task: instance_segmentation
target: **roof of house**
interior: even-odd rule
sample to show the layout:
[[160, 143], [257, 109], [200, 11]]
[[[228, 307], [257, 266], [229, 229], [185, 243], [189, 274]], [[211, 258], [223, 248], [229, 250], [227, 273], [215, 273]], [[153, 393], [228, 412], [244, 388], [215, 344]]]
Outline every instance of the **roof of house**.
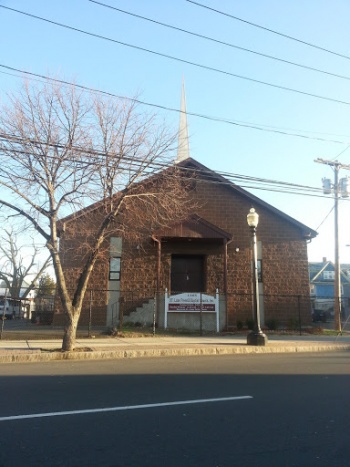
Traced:
[[[189, 157], [184, 160], [177, 162], [175, 167], [179, 167], [185, 170], [189, 170], [194, 171], [202, 177], [214, 181], [223, 183], [227, 189], [239, 194], [248, 199], [249, 199], [254, 207], [260, 206], [269, 211], [300, 230], [305, 239], [311, 239], [317, 236], [319, 234], [314, 230], [281, 211], [230, 181], [221, 175], [203, 165], [191, 157]], [[75, 220], [88, 212], [97, 209], [101, 206], [102, 201], [98, 201], [60, 220], [61, 225], [62, 224]], [[167, 168], [157, 174], [152, 176], [157, 176], [170, 168]]]
[[192, 158], [189, 158], [184, 161], [181, 161], [177, 166], [190, 167], [199, 172], [202, 176], [211, 178], [209, 179], [224, 183], [227, 188], [249, 199], [255, 207], [260, 206], [268, 210], [302, 231], [304, 237], [310, 239], [315, 238], [318, 234], [317, 232], [283, 212], [237, 185], [214, 171], [208, 168]]
[[[325, 271], [335, 271], [335, 264], [331, 261], [324, 261], [320, 262], [309, 262], [309, 272], [310, 282], [314, 283], [319, 282], [317, 283], [324, 282], [334, 282], [334, 279], [324, 278], [323, 273]], [[340, 271], [341, 281], [350, 283], [350, 279], [344, 271], [350, 270], [350, 264], [340, 264]]]
[[179, 238], [215, 240], [231, 240], [232, 235], [226, 232], [202, 218], [196, 215], [191, 215], [189, 218], [183, 221], [175, 223], [156, 232], [155, 231], [154, 237], [159, 238]]

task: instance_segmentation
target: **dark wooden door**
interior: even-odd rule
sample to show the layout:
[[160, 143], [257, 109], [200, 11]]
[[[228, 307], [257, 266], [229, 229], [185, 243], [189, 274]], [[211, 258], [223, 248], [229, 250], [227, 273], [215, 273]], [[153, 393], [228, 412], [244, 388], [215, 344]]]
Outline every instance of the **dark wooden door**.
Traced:
[[204, 257], [197, 255], [172, 255], [171, 272], [171, 293], [182, 292], [204, 292]]

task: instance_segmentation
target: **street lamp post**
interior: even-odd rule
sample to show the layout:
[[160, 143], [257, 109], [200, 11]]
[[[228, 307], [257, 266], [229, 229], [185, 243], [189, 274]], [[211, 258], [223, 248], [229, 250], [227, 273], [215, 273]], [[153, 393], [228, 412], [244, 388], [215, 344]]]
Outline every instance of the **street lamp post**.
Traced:
[[259, 219], [259, 216], [253, 207], [247, 215], [247, 222], [252, 234], [252, 269], [253, 291], [253, 301], [254, 323], [253, 331], [249, 333], [247, 337], [247, 345], [265, 346], [268, 341], [267, 337], [262, 331], [260, 325], [260, 310], [259, 301], [258, 278], [257, 251], [257, 246], [256, 231]]

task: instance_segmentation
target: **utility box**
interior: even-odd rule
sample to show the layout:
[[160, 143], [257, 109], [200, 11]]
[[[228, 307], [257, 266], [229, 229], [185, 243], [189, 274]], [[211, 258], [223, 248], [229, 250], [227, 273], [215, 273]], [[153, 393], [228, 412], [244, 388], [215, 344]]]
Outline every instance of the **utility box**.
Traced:
[[346, 198], [349, 197], [350, 193], [350, 177], [346, 177], [341, 179], [340, 180], [340, 185], [339, 190], [342, 198]]
[[323, 193], [326, 194], [331, 194], [332, 190], [331, 184], [331, 180], [327, 178], [323, 178], [322, 181], [323, 189]]

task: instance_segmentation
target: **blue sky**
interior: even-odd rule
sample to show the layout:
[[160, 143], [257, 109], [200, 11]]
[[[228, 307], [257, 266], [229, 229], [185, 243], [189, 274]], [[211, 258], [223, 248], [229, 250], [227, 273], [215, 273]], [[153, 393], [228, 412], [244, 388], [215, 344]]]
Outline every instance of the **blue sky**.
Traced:
[[[39, 74], [54, 74], [64, 79], [123, 96], [138, 96], [142, 101], [179, 110], [182, 76], [186, 86], [187, 111], [238, 123], [234, 125], [188, 115], [191, 156], [213, 170], [319, 188], [323, 177], [334, 178], [331, 167], [316, 163], [314, 159], [338, 160], [345, 165], [350, 164], [350, 49], [350, 31], [348, 23], [350, 4], [347, 0], [239, 0], [197, 0], [202, 4], [245, 20], [239, 21], [183, 0], [101, 0], [101, 2], [123, 10], [243, 48], [346, 77], [341, 78], [280, 62], [190, 35], [83, 0], [0, 0], [0, 4], [138, 47], [225, 72], [217, 72], [63, 28], [1, 8], [0, 21], [1, 64]], [[299, 195], [253, 188], [248, 183], [242, 183], [249, 191], [319, 232], [319, 236], [309, 245], [309, 260], [334, 259], [334, 221], [332, 209], [334, 202], [331, 197]], [[349, 200], [342, 200], [339, 207], [340, 261], [350, 263]], [[21, 84], [20, 73], [6, 74], [10, 71], [0, 67], [0, 98], [4, 99], [7, 91], [15, 90]], [[253, 23], [349, 57], [341, 57], [253, 26], [247, 22]], [[158, 110], [172, 128], [177, 129], [179, 116], [176, 112]], [[300, 135], [294, 136], [248, 128], [243, 124]], [[350, 176], [349, 170], [340, 170], [340, 178]], [[294, 89], [300, 93], [280, 89], [270, 85]], [[313, 94], [342, 102], [313, 97], [306, 94]], [[251, 80], [263, 81], [271, 85], [260, 84]], [[250, 79], [234, 77], [229, 74], [239, 75]]]

